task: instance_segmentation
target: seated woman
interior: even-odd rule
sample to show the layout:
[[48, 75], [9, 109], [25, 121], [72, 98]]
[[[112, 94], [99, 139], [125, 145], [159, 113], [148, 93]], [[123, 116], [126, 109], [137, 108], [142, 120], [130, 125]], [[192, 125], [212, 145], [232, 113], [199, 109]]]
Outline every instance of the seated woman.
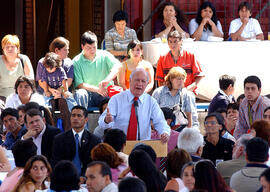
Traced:
[[152, 65], [147, 61], [142, 59], [142, 53], [143, 53], [141, 41], [136, 40], [129, 42], [127, 50], [128, 56], [129, 59], [123, 62], [122, 66], [119, 73], [119, 84], [124, 90], [129, 89], [129, 82], [130, 76], [133, 70], [137, 68], [143, 68], [148, 72], [149, 76], [149, 82], [145, 90], [147, 93], [151, 91], [153, 87], [154, 83], [154, 70]]
[[187, 25], [187, 20], [182, 11], [181, 11], [171, 2], [166, 2], [163, 7], [162, 9], [162, 13], [159, 14], [159, 17], [155, 23], [154, 30], [155, 38], [167, 36], [171, 31], [177, 30], [180, 34], [184, 34], [185, 39], [186, 38], [190, 37], [189, 36]]
[[[120, 158], [114, 148], [109, 145], [110, 144], [104, 143], [100, 143], [92, 149], [91, 154], [91, 159], [94, 161], [103, 161], [107, 163], [110, 166], [112, 175], [112, 183], [113, 181], [116, 185], [118, 182], [118, 178], [121, 172], [125, 170], [127, 167], [123, 159]], [[130, 174], [126, 176], [131, 176]]]
[[33, 192], [37, 190], [43, 190], [47, 189], [45, 183], [48, 179], [52, 170], [50, 165], [46, 157], [41, 155], [38, 155], [31, 157], [27, 162], [25, 166], [23, 174], [15, 188], [12, 190], [15, 192], [27, 191], [28, 192]]
[[264, 40], [263, 32], [259, 23], [257, 19], [251, 18], [252, 13], [251, 9], [251, 5], [247, 2], [241, 2], [238, 7], [238, 10], [239, 18], [235, 19], [230, 23], [229, 34], [231, 40], [236, 41], [244, 41], [249, 40], [255, 38], [260, 40]]
[[39, 104], [40, 105], [45, 106], [45, 101], [42, 95], [39, 94], [35, 92], [35, 85], [33, 80], [28, 77], [24, 75], [22, 75], [16, 80], [14, 88], [15, 89], [15, 93], [13, 93], [7, 97], [5, 105], [5, 108], [9, 108], [8, 107], [17, 109], [20, 105], [25, 104], [32, 101], [34, 102], [38, 102]]
[[[52, 52], [56, 53], [59, 56], [61, 60], [61, 65], [65, 71], [66, 72], [68, 88], [72, 85], [73, 77], [73, 64], [70, 58], [68, 58], [69, 48], [69, 41], [63, 37], [56, 37], [51, 43], [49, 47], [49, 51]], [[44, 82], [41, 81], [43, 71], [46, 70], [43, 64], [44, 58], [43, 56], [38, 62], [36, 73], [36, 80], [38, 84], [38, 86], [37, 90], [39, 93], [43, 93], [43, 88], [42, 90], [40, 86], [46, 86], [46, 82], [42, 81]], [[54, 89], [56, 90], [51, 90], [53, 93], [53, 95], [58, 94], [59, 94], [59, 90], [58, 90]]]
[[158, 88], [154, 91], [152, 96], [156, 99], [158, 103], [161, 108], [165, 107], [172, 108], [176, 105], [180, 105], [180, 100], [181, 98], [182, 106], [182, 111], [186, 114], [188, 122], [187, 127], [191, 127], [199, 129], [199, 127], [198, 116], [196, 107], [195, 98], [192, 92], [187, 91], [184, 87], [184, 83], [187, 75], [184, 69], [180, 67], [173, 67], [166, 76], [165, 79], [165, 85]]
[[34, 79], [34, 74], [32, 66], [28, 56], [21, 54], [20, 53], [20, 43], [18, 37], [15, 35], [11, 35], [9, 34], [3, 37], [1, 44], [2, 42], [3, 55], [0, 56], [0, 96], [2, 96], [6, 97], [14, 92], [14, 85], [19, 76], [24, 75], [28, 76], [32, 79]]
[[188, 188], [189, 191], [193, 191], [194, 189], [195, 184], [194, 171], [194, 164], [193, 162], [189, 162], [187, 163], [182, 167], [181, 174], [181, 178], [186, 188]]
[[168, 153], [167, 158], [166, 167], [167, 175], [168, 179], [170, 179], [167, 184], [165, 190], [172, 190], [179, 191], [184, 188], [185, 188], [184, 184], [180, 177], [182, 168], [185, 164], [192, 161], [191, 157], [189, 154], [189, 153], [182, 149], [175, 149]]
[[203, 3], [202, 3], [197, 13], [197, 17], [191, 20], [189, 24], [189, 31], [192, 38], [195, 38], [196, 41], [208, 41], [208, 37], [210, 36], [223, 37], [223, 33], [221, 23], [218, 21], [215, 8], [211, 2], [205, 2]]
[[105, 37], [105, 44], [106, 50], [112, 53], [115, 57], [121, 61], [125, 59], [127, 55], [127, 51], [126, 53], [128, 43], [133, 40], [137, 40], [137, 36], [135, 30], [131, 29], [125, 25], [128, 23], [128, 17], [127, 13], [121, 10], [118, 10], [113, 16], [113, 22], [115, 26], [115, 27], [106, 32]]
[[133, 150], [129, 156], [129, 161], [128, 159], [130, 169], [132, 173], [136, 175], [137, 177], [145, 182], [146, 186], [148, 192], [153, 192], [164, 191], [167, 181], [164, 175], [159, 171], [150, 157], [145, 151], [135, 149], [137, 150]]
[[214, 164], [209, 160], [200, 160], [195, 164], [194, 169], [195, 175], [194, 173], [195, 179], [195, 191], [210, 191], [227, 192], [231, 192], [235, 190], [230, 189], [230, 188], [225, 182], [223, 178], [220, 174], [216, 169]]
[[16, 167], [9, 172], [2, 183], [0, 187], [0, 191], [3, 192], [10, 192], [16, 185], [23, 174], [25, 165], [29, 158], [30, 158], [35, 155], [36, 155], [37, 151], [37, 147], [36, 146], [32, 140], [18, 140], [14, 145], [12, 149], [12, 151], [15, 162]]

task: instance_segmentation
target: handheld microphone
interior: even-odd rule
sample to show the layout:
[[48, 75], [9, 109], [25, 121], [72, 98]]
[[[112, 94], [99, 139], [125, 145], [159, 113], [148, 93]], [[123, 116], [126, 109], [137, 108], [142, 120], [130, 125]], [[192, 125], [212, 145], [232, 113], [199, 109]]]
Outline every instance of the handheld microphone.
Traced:
[[140, 140], [140, 129], [138, 115], [138, 101], [136, 101], [138, 100], [134, 101], [133, 105], [134, 103], [136, 117], [137, 123], [138, 136], [138, 140]]

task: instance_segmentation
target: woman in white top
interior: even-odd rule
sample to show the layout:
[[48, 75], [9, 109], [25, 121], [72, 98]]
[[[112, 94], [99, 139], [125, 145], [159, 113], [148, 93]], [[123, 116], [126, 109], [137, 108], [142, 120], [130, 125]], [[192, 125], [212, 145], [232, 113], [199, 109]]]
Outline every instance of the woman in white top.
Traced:
[[20, 43], [18, 38], [16, 35], [12, 35], [8, 34], [2, 39], [1, 43], [3, 51], [3, 55], [0, 56], [0, 95], [6, 97], [12, 93], [13, 92], [13, 88], [16, 80], [20, 75], [24, 75], [28, 76], [32, 79], [34, 79], [34, 74], [32, 66], [30, 61], [28, 57], [25, 55], [20, 54]]
[[257, 19], [251, 18], [251, 5], [247, 2], [241, 2], [238, 8], [239, 18], [235, 19], [232, 21], [231, 22], [229, 30], [229, 35], [232, 40], [235, 41], [237, 40], [244, 41], [252, 39], [264, 40], [263, 32], [262, 31], [259, 23]]
[[17, 80], [14, 87], [15, 89], [15, 93], [10, 94], [7, 98], [6, 101], [5, 108], [8, 108], [9, 107], [17, 109], [17, 107], [23, 104], [25, 104], [31, 101], [34, 102], [39, 103], [39, 105], [45, 106], [45, 101], [43, 96], [35, 92], [35, 85], [33, 80], [26, 76], [22, 75]]
[[223, 34], [222, 27], [220, 23], [217, 19], [216, 13], [216, 9], [215, 8], [211, 2], [204, 2], [200, 7], [198, 11], [196, 19], [195, 18], [190, 21], [189, 26], [189, 32], [192, 38], [195, 38], [196, 41], [208, 41], [208, 37], [210, 36], [214, 36], [218, 37], [223, 38]]

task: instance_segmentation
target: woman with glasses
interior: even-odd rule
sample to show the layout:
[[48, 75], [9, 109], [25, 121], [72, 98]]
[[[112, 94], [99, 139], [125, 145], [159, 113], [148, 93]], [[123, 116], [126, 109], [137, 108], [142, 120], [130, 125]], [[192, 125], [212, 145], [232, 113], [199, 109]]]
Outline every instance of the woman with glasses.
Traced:
[[147, 93], [151, 91], [153, 87], [154, 83], [154, 70], [152, 65], [147, 61], [142, 58], [143, 51], [141, 42], [138, 40], [134, 40], [129, 43], [127, 48], [128, 60], [124, 61], [122, 64], [122, 68], [120, 69], [119, 76], [119, 84], [124, 90], [129, 89], [129, 81], [131, 73], [137, 68], [141, 68], [145, 69], [148, 73], [149, 81], [148, 79], [148, 84], [145, 90]]
[[205, 141], [205, 145], [203, 149], [202, 157], [206, 159], [210, 159], [215, 165], [217, 160], [231, 160], [232, 158], [232, 151], [234, 144], [234, 142], [228, 139], [222, 137], [221, 134], [223, 128], [224, 120], [220, 113], [211, 113], [205, 117], [204, 125], [205, 129], [205, 135], [204, 139]]

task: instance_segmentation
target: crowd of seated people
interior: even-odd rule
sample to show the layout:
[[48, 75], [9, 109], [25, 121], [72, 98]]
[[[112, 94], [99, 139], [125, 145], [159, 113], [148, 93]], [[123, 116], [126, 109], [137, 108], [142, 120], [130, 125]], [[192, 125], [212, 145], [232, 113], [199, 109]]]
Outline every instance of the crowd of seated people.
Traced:
[[[113, 191], [222, 191], [227, 192], [236, 191], [270, 191], [269, 167], [270, 117], [270, 100], [261, 94], [261, 82], [258, 76], [248, 76], [244, 81], [244, 95], [235, 100], [232, 96], [234, 92], [235, 77], [224, 74], [219, 79], [220, 90], [210, 103], [208, 113], [203, 122], [199, 124], [195, 97], [200, 81], [205, 76], [196, 57], [182, 48], [183, 39], [191, 37], [201, 41], [207, 41], [210, 36], [224, 37], [222, 27], [217, 17], [214, 5], [210, 2], [202, 3], [195, 18], [188, 23], [183, 13], [172, 2], [166, 2], [162, 8], [162, 12], [155, 26], [155, 34], [157, 38], [166, 36], [170, 51], [158, 59], [156, 74], [152, 65], [143, 58], [143, 48], [134, 30], [127, 27], [128, 19], [127, 13], [121, 10], [116, 12], [113, 17], [114, 27], [105, 34], [105, 50], [98, 49], [97, 35], [90, 31], [84, 32], [81, 37], [81, 52], [71, 60], [68, 56], [69, 50], [69, 41], [63, 37], [57, 37], [50, 43], [49, 51], [38, 61], [35, 79], [32, 65], [28, 57], [20, 53], [20, 44], [17, 35], [6, 35], [2, 40], [3, 55], [0, 56], [0, 94], [2, 101], [1, 121], [3, 126], [0, 144], [0, 172], [8, 173], [0, 180], [0, 192], [21, 191], [76, 191], [80, 192], [91, 191], [100, 192]], [[243, 1], [238, 8], [239, 18], [232, 21], [229, 33], [231, 40], [247, 40], [254, 37], [263, 40], [263, 34], [256, 19], [251, 18], [251, 5]], [[99, 125], [92, 133], [86, 127], [92, 127], [88, 120], [88, 110], [93, 107], [100, 107]], [[166, 144], [167, 155], [159, 156], [151, 145], [141, 144], [139, 140], [149, 140], [151, 139], [160, 140], [159, 147]], [[57, 110], [66, 115], [64, 131], [56, 127], [55, 114]], [[123, 151], [129, 140], [138, 142], [129, 155]], [[117, 81], [122, 89], [111, 96], [109, 87], [117, 88]], [[180, 116], [186, 120], [186, 124], [181, 124]], [[156, 79], [159, 87], [153, 86]]]

